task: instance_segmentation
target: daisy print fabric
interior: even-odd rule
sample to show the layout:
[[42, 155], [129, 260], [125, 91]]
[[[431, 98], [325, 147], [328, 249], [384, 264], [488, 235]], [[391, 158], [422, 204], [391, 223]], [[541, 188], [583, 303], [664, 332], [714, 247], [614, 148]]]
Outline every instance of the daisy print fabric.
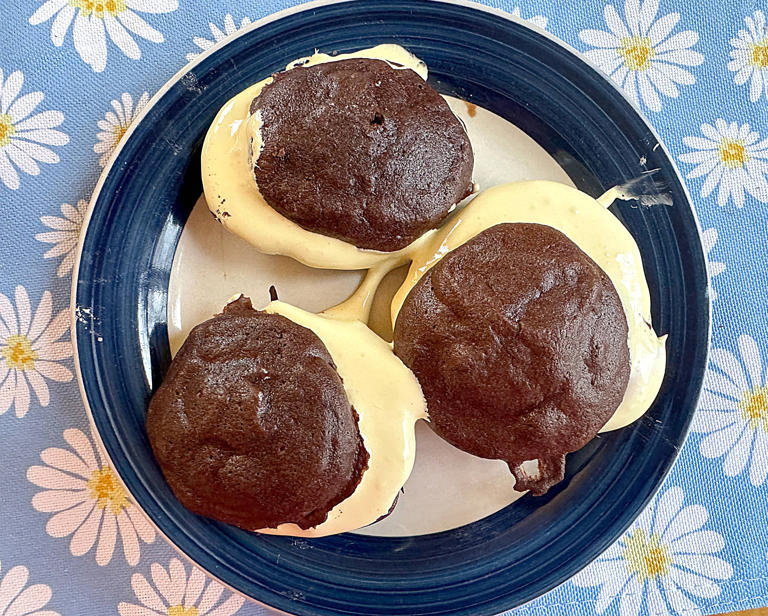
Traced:
[[734, 81], [736, 85], [748, 84], [749, 94], [749, 100], [754, 103], [763, 97], [768, 101], [768, 27], [765, 13], [761, 10], [757, 10], [744, 18], [744, 27], [738, 30], [736, 36], [729, 41], [732, 48], [730, 54], [731, 60], [728, 64], [728, 70], [735, 72]]
[[762, 203], [768, 203], [768, 182], [765, 177], [768, 172], [768, 138], [764, 138], [747, 123], [740, 125], [736, 122], [727, 122], [720, 117], [712, 124], [701, 124], [701, 136], [686, 136], [682, 142], [691, 150], [678, 157], [683, 163], [697, 165], [685, 175], [689, 178], [705, 178], [701, 188], [701, 197], [706, 198], [715, 192], [718, 205], [723, 206], [730, 202], [740, 208], [744, 206], [746, 194], [750, 195]]
[[753, 486], [763, 486], [768, 475], [768, 353], [763, 353], [754, 339], [748, 335], [740, 335], [737, 342], [738, 356], [723, 348], [713, 348], [710, 354], [710, 366], [707, 371], [704, 390], [692, 428], [692, 432], [704, 435], [699, 444], [699, 450], [704, 457], [722, 460], [722, 473], [732, 478], [744, 472]]
[[[2, 446], [0, 517], [0, 616], [275, 616], [272, 610], [240, 596], [177, 552], [142, 511], [140, 495], [130, 495], [91, 426], [80, 392], [70, 328], [76, 316], [98, 329], [90, 342], [98, 347], [116, 334], [117, 319], [69, 306], [80, 241], [99, 178], [179, 70], [196, 70], [209, 60], [201, 58], [257, 27], [280, 10], [296, 9], [300, 0], [226, 0], [11, 0], [0, 3], [0, 238], [0, 442]], [[699, 405], [691, 420], [689, 435], [659, 492], [607, 551], [573, 578], [504, 616], [703, 616], [768, 607], [768, 209], [768, 4], [763, 0], [477, 0], [494, 13], [500, 11], [541, 36], [562, 40], [619, 96], [628, 100], [653, 128], [638, 152], [641, 167], [661, 145], [669, 153], [689, 194], [700, 227], [701, 253], [683, 256], [706, 265], [710, 291], [692, 304], [711, 304], [711, 348]], [[676, 217], [686, 203], [648, 206], [643, 216]], [[184, 127], [171, 126], [155, 135], [159, 145]], [[188, 96], [197, 98], [205, 84], [189, 78]], [[651, 421], [639, 420], [639, 440], [656, 429]], [[669, 346], [670, 369], [688, 359]], [[98, 258], [108, 259], [120, 247], [108, 245]], [[273, 48], [275, 68], [289, 63]], [[106, 290], [113, 281], [97, 280], [92, 283]], [[316, 42], [306, 36], [307, 54]]]
[[150, 568], [151, 581], [138, 572], [131, 577], [131, 586], [134, 592], [136, 603], [122, 601], [118, 606], [119, 616], [232, 616], [237, 613], [244, 603], [244, 598], [225, 591], [224, 587], [208, 578], [196, 568], [185, 566], [178, 558], [172, 558], [167, 568], [158, 563], [153, 563]]
[[579, 40], [595, 48], [584, 51], [584, 57], [608, 74], [624, 91], [631, 100], [654, 112], [661, 111], [663, 97], [676, 98], [680, 95], [680, 86], [689, 86], [695, 84], [695, 76], [688, 68], [700, 65], [704, 59], [703, 55], [693, 48], [699, 40], [698, 32], [690, 30], [681, 30], [677, 28], [681, 18], [680, 13], [659, 14], [659, 0], [626, 0], [622, 17], [613, 4], [606, 5], [604, 11], [605, 29], [587, 29], [579, 32]]
[[7, 188], [15, 190], [20, 187], [20, 173], [35, 176], [41, 173], [40, 163], [46, 165], [58, 163], [60, 159], [54, 148], [65, 145], [69, 142], [69, 137], [58, 128], [64, 120], [64, 115], [58, 110], [43, 110], [39, 107], [45, 97], [44, 93], [40, 91], [23, 92], [25, 78], [21, 71], [4, 72], [0, 67], [0, 180]]
[[717, 597], [720, 593], [720, 582], [733, 576], [733, 567], [717, 555], [726, 546], [721, 534], [706, 528], [709, 515], [705, 507], [697, 504], [684, 504], [685, 494], [681, 488], [674, 486], [665, 491], [640, 517], [630, 530], [589, 567], [573, 578], [573, 585], [599, 589], [594, 611], [598, 614], [606, 613], [615, 601], [620, 616], [636, 616], [642, 612], [659, 616], [703, 614], [698, 600]]
[[135, 102], [130, 93], [123, 93], [119, 100], [114, 99], [110, 102], [111, 108], [97, 124], [100, 131], [97, 135], [98, 142], [93, 147], [94, 152], [101, 155], [98, 162], [101, 167], [105, 166], [115, 149], [134, 119], [146, 106], [150, 97], [148, 92], [144, 92]]
[[191, 61], [203, 52], [214, 46], [214, 45], [250, 25], [251, 21], [247, 16], [242, 18], [238, 25], [231, 14], [227, 14], [224, 18], [222, 28], [213, 23], [209, 23], [210, 38], [206, 36], [195, 36], [193, 42], [199, 51], [187, 53], [186, 57], [187, 61]]
[[0, 562], [0, 616], [61, 616], [58, 612], [47, 608], [52, 596], [51, 588], [43, 583], [29, 583], [30, 575], [28, 568], [22, 565], [10, 566], [5, 572]]
[[70, 30], [75, 51], [96, 72], [104, 71], [107, 61], [108, 41], [127, 57], [137, 60], [141, 57], [141, 51], [136, 39], [142, 39], [154, 43], [163, 43], [165, 39], [162, 33], [153, 27], [145, 20], [146, 14], [167, 13], [178, 9], [178, 0], [46, 0], [29, 18], [30, 25], [38, 25], [51, 21], [51, 42], [58, 47], [62, 46]]
[[27, 472], [27, 480], [43, 490], [33, 495], [32, 504], [37, 511], [52, 514], [45, 527], [49, 536], [58, 538], [69, 537], [70, 552], [74, 556], [80, 556], [93, 551], [96, 564], [103, 566], [109, 564], [115, 554], [119, 538], [124, 559], [130, 566], [139, 563], [141, 543], [153, 543], [156, 535], [150, 523], [131, 501], [101, 452], [83, 432], [77, 429], [68, 429], [62, 434], [68, 448], [52, 447], [41, 452], [40, 458], [44, 464], [30, 467]]
[[3, 361], [0, 370], [0, 414], [12, 409], [18, 418], [24, 417], [29, 410], [33, 392], [39, 406], [48, 406], [50, 402], [49, 382], [68, 382], [74, 378], [71, 371], [64, 362], [73, 355], [68, 336], [70, 318], [68, 309], [64, 309], [54, 316], [52, 294], [45, 290], [37, 307], [33, 310], [27, 291], [23, 286], [17, 286], [14, 296], [15, 302], [0, 293], [0, 355]]
[[66, 203], [61, 205], [61, 216], [42, 216], [40, 220], [44, 226], [51, 230], [36, 234], [34, 239], [47, 244], [54, 244], [44, 253], [43, 258], [61, 259], [57, 271], [57, 277], [64, 277], [70, 274], [74, 265], [80, 230], [83, 223], [88, 205], [87, 201], [80, 199], [75, 206]]

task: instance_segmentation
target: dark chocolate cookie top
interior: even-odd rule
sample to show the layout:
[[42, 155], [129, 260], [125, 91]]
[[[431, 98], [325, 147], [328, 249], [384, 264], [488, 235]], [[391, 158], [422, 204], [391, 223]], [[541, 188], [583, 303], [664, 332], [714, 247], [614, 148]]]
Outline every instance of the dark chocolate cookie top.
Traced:
[[305, 229], [342, 240], [367, 249], [395, 252], [444, 221], [452, 206], [470, 194], [472, 187], [473, 153], [469, 139], [459, 119], [452, 112], [443, 98], [411, 69], [395, 69], [382, 60], [349, 59], [293, 69], [274, 75], [274, 79], [251, 104], [251, 113], [261, 110], [263, 148], [254, 163], [254, 173], [260, 192], [270, 206]]
[[330, 510], [354, 491], [367, 465], [368, 457], [359, 432], [356, 413], [350, 405], [337, 370], [326, 347], [313, 332], [280, 315], [253, 310], [249, 299], [242, 297], [228, 305], [221, 314], [195, 327], [174, 359], [166, 377], [152, 399], [147, 416], [147, 430], [156, 457], [171, 488], [184, 506], [197, 513], [252, 530], [275, 527], [283, 523], [294, 523], [305, 529], [322, 523]]
[[[627, 320], [619, 297], [609, 277], [572, 240], [549, 226], [534, 224], [500, 224], [486, 230], [447, 255], [422, 277], [407, 297], [399, 313], [394, 332], [394, 351], [414, 372], [423, 388], [433, 429], [452, 444], [474, 455], [507, 461], [517, 480], [516, 489], [542, 493], [563, 478], [565, 454], [580, 448], [593, 438], [621, 403], [630, 375]], [[526, 474], [519, 466], [526, 460], [539, 460], [538, 478]]]

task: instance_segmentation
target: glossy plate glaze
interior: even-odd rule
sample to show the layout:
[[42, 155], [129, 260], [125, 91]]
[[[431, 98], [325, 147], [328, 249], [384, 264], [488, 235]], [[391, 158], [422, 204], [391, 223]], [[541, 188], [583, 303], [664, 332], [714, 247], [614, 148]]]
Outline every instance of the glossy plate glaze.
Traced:
[[[613, 85], [553, 38], [509, 17], [478, 6], [420, 0], [383, 2], [363, 1], [314, 4], [272, 16], [224, 46], [202, 56], [158, 93], [124, 140], [96, 189], [73, 289], [73, 334], [82, 389], [93, 420], [114, 467], [132, 495], [165, 537], [203, 569], [235, 589], [274, 608], [297, 614], [395, 615], [494, 614], [526, 602], [568, 578], [602, 552], [631, 523], [660, 484], [681, 445], [698, 396], [706, 360], [710, 315], [705, 268], [695, 217], [671, 160], [646, 122]], [[169, 275], [182, 229], [201, 192], [199, 152], [207, 127], [221, 105], [235, 93], [312, 50], [347, 52], [384, 42], [400, 43], [428, 63], [431, 83], [442, 92], [468, 100], [512, 122], [538, 142], [557, 161], [576, 186], [592, 195], [658, 168], [654, 178], [672, 200], [672, 206], [641, 207], [624, 201], [613, 208], [640, 245], [652, 296], [654, 325], [658, 333], [668, 333], [668, 369], [660, 396], [647, 414], [630, 427], [601, 437], [568, 458], [566, 480], [542, 498], [526, 496], [490, 516], [452, 530], [410, 537], [384, 537], [347, 534], [314, 541], [252, 534], [190, 514], [173, 497], [155, 463], [144, 430], [145, 405], [171, 361], [167, 324]], [[653, 192], [658, 184], [646, 181], [644, 190]]]

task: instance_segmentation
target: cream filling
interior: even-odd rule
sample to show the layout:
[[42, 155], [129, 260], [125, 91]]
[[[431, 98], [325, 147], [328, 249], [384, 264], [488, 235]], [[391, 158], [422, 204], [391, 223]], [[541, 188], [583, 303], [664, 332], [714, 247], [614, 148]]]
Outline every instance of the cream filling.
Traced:
[[[262, 147], [260, 136], [261, 121], [260, 114], [248, 115], [251, 102], [273, 78], [269, 77], [244, 90], [228, 101], [218, 113], [207, 133], [203, 146], [201, 161], [202, 180], [208, 207], [225, 227], [254, 246], [262, 253], [289, 256], [311, 267], [330, 269], [367, 269], [385, 260], [396, 259], [401, 264], [406, 263], [408, 253], [424, 243], [436, 231], [429, 231], [409, 246], [395, 252], [384, 252], [362, 249], [341, 240], [306, 230], [271, 208], [259, 192], [250, 164], [250, 149], [260, 152]], [[382, 59], [397, 68], [413, 70], [423, 78], [427, 79], [427, 67], [423, 62], [398, 45], [386, 44], [352, 53], [333, 56], [320, 53], [287, 64], [286, 71], [298, 66], [306, 66], [352, 58]]]
[[313, 331], [327, 348], [336, 366], [349, 400], [359, 416], [359, 428], [365, 446], [370, 456], [368, 466], [353, 494], [331, 510], [326, 521], [312, 529], [304, 530], [293, 524], [284, 524], [274, 529], [258, 530], [263, 533], [307, 537], [318, 537], [355, 530], [371, 524], [387, 513], [412, 470], [415, 456], [415, 421], [426, 417], [426, 404], [419, 384], [412, 372], [395, 356], [390, 346], [359, 321], [341, 320], [311, 313], [276, 300], [265, 307], [265, 311], [283, 316]]
[[394, 297], [391, 308], [393, 324], [407, 295], [423, 274], [445, 255], [486, 229], [500, 223], [535, 223], [547, 225], [561, 231], [597, 263], [611, 279], [620, 297], [628, 322], [628, 344], [630, 353], [631, 371], [628, 385], [622, 402], [601, 432], [617, 429], [632, 423], [648, 409], [657, 395], [664, 375], [666, 358], [665, 344], [666, 336], [658, 338], [651, 326], [650, 297], [637, 244], [624, 226], [596, 200], [578, 190], [560, 183], [545, 181], [525, 181], [501, 185], [485, 190], [447, 221], [437, 233], [411, 254], [412, 263], [405, 281]]

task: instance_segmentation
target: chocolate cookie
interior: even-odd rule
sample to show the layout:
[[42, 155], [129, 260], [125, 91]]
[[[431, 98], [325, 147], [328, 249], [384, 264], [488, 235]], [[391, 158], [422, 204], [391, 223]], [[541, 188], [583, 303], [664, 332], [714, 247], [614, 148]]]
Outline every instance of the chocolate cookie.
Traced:
[[305, 530], [324, 522], [330, 509], [353, 493], [367, 465], [368, 457], [357, 424], [357, 416], [349, 402], [331, 356], [322, 342], [312, 331], [278, 315], [253, 310], [249, 299], [243, 297], [229, 304], [221, 314], [195, 327], [174, 359], [166, 377], [150, 402], [146, 428], [156, 457], [171, 488], [183, 505], [194, 512], [254, 531], [293, 522]]
[[466, 132], [443, 98], [412, 70], [394, 68], [382, 60], [348, 59], [293, 69], [274, 75], [274, 80], [251, 102], [250, 113], [261, 112], [263, 147], [253, 165], [256, 182], [265, 201], [278, 212], [308, 230], [346, 241], [361, 248], [392, 252], [405, 247], [428, 230], [439, 226], [454, 205], [470, 194], [472, 187], [473, 152]]
[[[452, 444], [474, 455], [506, 461], [517, 481], [515, 488], [541, 494], [564, 477], [564, 454], [579, 449], [592, 439], [620, 405], [630, 376], [627, 320], [619, 297], [610, 279], [580, 248], [559, 231], [541, 224], [498, 224], [454, 250], [426, 272], [407, 297], [399, 313], [394, 332], [394, 351], [413, 371], [422, 385], [433, 429]], [[539, 460], [538, 478], [525, 473], [520, 466], [526, 460]]]

